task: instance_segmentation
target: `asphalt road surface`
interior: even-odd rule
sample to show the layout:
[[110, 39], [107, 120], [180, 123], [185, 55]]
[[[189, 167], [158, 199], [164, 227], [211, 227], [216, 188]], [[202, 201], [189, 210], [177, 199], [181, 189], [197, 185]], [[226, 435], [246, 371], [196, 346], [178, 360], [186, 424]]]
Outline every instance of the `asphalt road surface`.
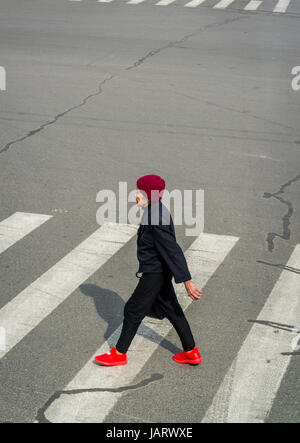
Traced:
[[[205, 421], [300, 422], [299, 376], [300, 286], [300, 91], [292, 87], [292, 69], [300, 64], [300, 5], [297, 0], [229, 1], [136, 1], [0, 0], [0, 65], [6, 70], [6, 90], [0, 91], [0, 253], [0, 354], [0, 422], [71, 421], [138, 422], [200, 422]], [[105, 231], [96, 223], [97, 193], [104, 188], [118, 192], [119, 182], [127, 182], [131, 191], [138, 177], [149, 172], [164, 176], [168, 189], [204, 189], [205, 199], [205, 234], [198, 237], [185, 236], [185, 226], [176, 226], [177, 236], [193, 272], [193, 280], [203, 287], [202, 301], [191, 301], [180, 284], [175, 286], [204, 360], [200, 366], [177, 365], [170, 357], [181, 350], [179, 338], [166, 319], [161, 322], [145, 319], [128, 353], [128, 366], [109, 369], [92, 364], [94, 354], [115, 344], [121, 325], [124, 304], [137, 284], [136, 236], [133, 228], [117, 225]]]

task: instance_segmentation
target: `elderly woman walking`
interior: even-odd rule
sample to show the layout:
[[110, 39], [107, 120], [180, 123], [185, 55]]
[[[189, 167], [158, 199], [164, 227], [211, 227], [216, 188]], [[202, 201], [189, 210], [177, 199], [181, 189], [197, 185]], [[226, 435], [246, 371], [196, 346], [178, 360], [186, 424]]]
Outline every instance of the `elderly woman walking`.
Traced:
[[[127, 351], [144, 317], [148, 316], [160, 319], [167, 318], [174, 327], [180, 338], [183, 349], [182, 353], [173, 355], [173, 361], [180, 363], [198, 364], [203, 361], [196, 345], [188, 322], [176, 296], [172, 282], [173, 276], [176, 284], [184, 282], [188, 294], [194, 301], [201, 298], [202, 292], [193, 284], [186, 260], [182, 250], [176, 240], [174, 225], [170, 212], [161, 201], [166, 182], [159, 176], [150, 174], [137, 179], [137, 187], [136, 200], [138, 205], [144, 208], [144, 211], [137, 235], [137, 255], [139, 263], [139, 268], [136, 276], [140, 278], [136, 288], [124, 307], [124, 318], [122, 330], [118, 341], [115, 346], [108, 352], [94, 358], [97, 363], [108, 366], [127, 364]], [[137, 275], [141, 273], [141, 278]]]

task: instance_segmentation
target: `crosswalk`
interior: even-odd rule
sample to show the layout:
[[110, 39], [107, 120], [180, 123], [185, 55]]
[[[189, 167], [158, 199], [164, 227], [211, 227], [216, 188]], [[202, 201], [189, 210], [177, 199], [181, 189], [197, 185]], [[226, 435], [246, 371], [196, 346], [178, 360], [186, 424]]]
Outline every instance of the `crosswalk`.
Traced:
[[61, 260], [0, 310], [0, 326], [6, 330], [6, 349], [0, 352], [0, 357], [2, 357], [22, 339], [48, 315], [68, 297], [78, 287], [102, 266], [136, 233], [136, 228], [131, 225], [118, 225], [108, 224], [100, 228], [86, 240], [74, 249]]
[[50, 219], [52, 217], [47, 215], [26, 213], [17, 212], [5, 220], [0, 223], [0, 254], [20, 240], [31, 232]]
[[82, 2], [91, 1], [104, 4], [113, 3], [133, 5], [138, 5], [142, 3], [158, 6], [162, 6], [177, 5], [189, 8], [196, 8], [200, 6], [212, 8], [218, 10], [223, 10], [233, 8], [253, 12], [257, 11], [272, 12], [275, 14], [283, 14], [289, 12], [289, 8], [298, 0], [246, 0], [168, 0], [93, 0], [68, 0], [71, 2]]
[[[52, 422], [98, 422], [102, 422], [118, 400], [121, 393], [112, 396], [109, 391], [89, 393], [85, 390], [99, 387], [99, 370], [89, 361], [85, 367], [81, 370], [66, 388], [67, 392], [76, 389], [86, 391], [79, 395], [72, 396], [66, 395], [61, 397], [49, 407], [46, 418]], [[208, 234], [201, 234], [194, 242], [188, 250], [186, 255], [193, 278], [196, 285], [203, 288], [238, 240], [237, 237], [224, 236]], [[102, 388], [116, 388], [121, 385], [128, 385], [141, 370], [161, 341], [148, 343], [147, 334], [136, 336], [128, 353], [129, 362], [127, 366], [127, 371], [122, 371], [120, 366], [116, 371], [111, 370], [102, 382]], [[169, 321], [159, 322], [154, 325], [151, 319], [151, 330], [162, 340], [171, 329]], [[181, 291], [176, 294], [184, 311], [189, 306], [192, 300], [184, 295], [185, 288], [181, 287]], [[97, 354], [107, 352], [109, 344], [105, 344], [98, 350]], [[115, 332], [111, 340], [118, 337], [120, 333], [120, 327]], [[148, 321], [143, 321], [146, 326]]]
[[[300, 275], [284, 269], [251, 330], [226, 375], [212, 403], [203, 420], [204, 424], [216, 422], [221, 423], [264, 423], [269, 412], [283, 377], [290, 362], [291, 355], [280, 355], [283, 351], [289, 349], [291, 342], [291, 334], [288, 328], [278, 331], [274, 340], [274, 330], [267, 328], [262, 335], [262, 326], [268, 322], [279, 325], [294, 325], [300, 320]], [[300, 245], [297, 245], [287, 264], [287, 269], [300, 269]]]
[[[300, 274], [289, 269], [300, 269], [300, 245], [297, 245], [260, 314], [234, 360], [203, 420], [205, 422], [264, 422], [273, 402], [282, 379], [286, 371], [291, 356], [280, 359], [281, 353], [289, 350], [291, 337], [288, 332], [277, 333], [275, 342], [273, 332], [268, 330], [261, 331], [260, 322], [267, 321], [274, 323], [291, 325], [296, 329], [300, 316]], [[111, 258], [120, 252], [136, 234], [138, 226], [123, 224], [109, 223], [102, 226], [68, 253], [47, 271], [34, 281], [0, 310], [0, 330], [5, 336], [0, 347], [0, 359], [9, 357], [9, 352], [18, 347], [22, 340], [56, 309], [81, 285]], [[91, 355], [80, 370], [68, 383], [63, 391], [47, 403], [47, 408], [43, 412], [44, 421], [70, 423], [103, 422], [124, 393], [117, 387], [130, 385], [172, 328], [166, 318], [162, 321], [145, 318], [128, 352], [128, 366], [124, 367], [105, 368], [105, 372], [101, 372], [101, 368], [93, 364], [93, 355]], [[230, 254], [239, 240], [237, 236], [201, 233], [194, 241], [185, 253], [195, 284], [203, 288]], [[18, 212], [0, 223], [0, 253], [2, 253], [46, 222], [50, 223], [53, 217], [41, 214], [29, 214]], [[94, 355], [104, 353], [115, 344], [120, 334], [121, 324], [102, 345]], [[186, 296], [184, 285], [177, 285], [177, 295], [183, 310], [187, 309], [192, 300]], [[99, 389], [99, 377], [101, 377], [101, 389]]]

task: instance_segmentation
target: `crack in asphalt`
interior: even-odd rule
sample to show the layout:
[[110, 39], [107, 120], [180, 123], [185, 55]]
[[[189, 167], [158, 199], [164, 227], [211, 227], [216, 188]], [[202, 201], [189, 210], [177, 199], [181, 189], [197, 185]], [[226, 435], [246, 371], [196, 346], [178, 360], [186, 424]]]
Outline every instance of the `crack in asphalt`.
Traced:
[[[276, 127], [280, 126], [286, 129], [291, 130], [298, 131], [298, 129], [282, 123], [277, 121], [272, 120], [255, 114], [248, 110], [242, 110], [230, 107], [231, 106], [226, 106], [207, 100], [202, 100], [201, 98], [197, 97], [190, 96], [190, 95], [178, 92], [175, 92], [176, 94], [198, 102], [203, 103], [209, 106], [215, 107], [222, 110], [233, 112], [237, 113], [241, 115], [247, 115], [254, 119], [261, 121], [264, 121], [271, 124], [276, 126]], [[299, 142], [295, 140], [295, 143], [299, 144]]]
[[273, 328], [277, 330], [283, 330], [289, 332], [294, 332], [296, 328], [296, 326], [292, 325], [282, 324], [277, 322], [266, 320], [255, 320], [249, 319], [248, 322], [250, 323], [254, 323], [272, 327]]
[[164, 50], [169, 48], [176, 47], [176, 45], [180, 44], [184, 42], [190, 38], [195, 36], [207, 30], [212, 28], [222, 26], [248, 17], [246, 15], [242, 15], [231, 19], [227, 19], [220, 22], [206, 25], [199, 28], [195, 31], [182, 37], [181, 39], [169, 42], [169, 43], [158, 48], [150, 51], [144, 56], [139, 59], [134, 63], [126, 68], [124, 70], [130, 70], [135, 68], [139, 66], [143, 63], [149, 58], [159, 53]]
[[[103, 91], [102, 86], [107, 82], [111, 81], [113, 78], [118, 77], [116, 74], [113, 74], [99, 83], [97, 92], [91, 94], [86, 97], [78, 104], [68, 109], [63, 112], [58, 114], [51, 120], [43, 124], [37, 128], [30, 131], [25, 135], [9, 142], [0, 150], [0, 154], [8, 151], [12, 146], [25, 140], [31, 137], [44, 130], [45, 128], [54, 124], [60, 119], [72, 111], [79, 108], [84, 106], [89, 100], [100, 95]], [[178, 40], [172, 41], [165, 45], [149, 52], [144, 56], [139, 59], [131, 65], [125, 68], [125, 70], [130, 70], [136, 68], [146, 61], [148, 58], [152, 57], [162, 51], [169, 48], [174, 47], [178, 44], [182, 43], [188, 39], [201, 33], [208, 29], [225, 25], [248, 17], [247, 15], [243, 15], [231, 19], [227, 19], [220, 22], [207, 25], [203, 26], [192, 33], [186, 35]]]
[[118, 393], [130, 390], [134, 390], [142, 388], [154, 382], [162, 379], [163, 375], [158, 373], [154, 373], [148, 378], [134, 385], [130, 386], [126, 386], [114, 388], [100, 388], [82, 389], [78, 389], [66, 391], [56, 391], [49, 399], [44, 405], [43, 407], [39, 409], [36, 418], [36, 423], [52, 423], [46, 417], [46, 412], [49, 407], [57, 400], [63, 395], [76, 395], [84, 393], [110, 392]]
[[257, 263], [260, 263], [265, 264], [270, 266], [279, 268], [293, 273], [300, 274], [300, 269], [299, 269], [289, 266], [281, 264], [275, 264], [271, 263], [261, 260], [256, 260]]
[[[268, 326], [274, 328], [274, 332], [277, 333], [281, 330], [291, 333], [296, 334], [297, 345], [296, 346], [300, 345], [300, 328], [299, 326], [289, 325], [267, 320], [251, 320], [251, 319], [247, 321], [250, 323], [254, 323], [263, 325]], [[281, 352], [280, 354], [284, 356], [293, 356], [300, 355], [299, 348], [290, 352]]]
[[294, 211], [293, 206], [291, 202], [278, 196], [285, 193], [285, 188], [291, 185], [300, 179], [300, 174], [295, 177], [286, 183], [282, 185], [278, 191], [274, 193], [269, 193], [265, 192], [263, 196], [266, 198], [274, 198], [276, 199], [288, 207], [287, 213], [283, 216], [282, 220], [283, 224], [283, 232], [281, 235], [277, 233], [273, 232], [269, 232], [266, 240], [268, 244], [268, 249], [271, 253], [274, 249], [274, 240], [276, 236], [285, 240], [289, 240], [290, 238], [291, 232], [289, 228], [290, 224], [290, 219]]
[[107, 82], [113, 79], [116, 75], [111, 75], [99, 83], [97, 91], [94, 93], [90, 94], [83, 99], [80, 103], [69, 108], [63, 112], [58, 114], [51, 120], [43, 124], [37, 128], [28, 132], [27, 134], [6, 144], [0, 151], [0, 154], [9, 150], [11, 146], [15, 144], [23, 141], [35, 135], [45, 129], [45, 128], [54, 124], [61, 118], [68, 114], [68, 113], [86, 105], [89, 100], [99, 95], [103, 92], [102, 86]]

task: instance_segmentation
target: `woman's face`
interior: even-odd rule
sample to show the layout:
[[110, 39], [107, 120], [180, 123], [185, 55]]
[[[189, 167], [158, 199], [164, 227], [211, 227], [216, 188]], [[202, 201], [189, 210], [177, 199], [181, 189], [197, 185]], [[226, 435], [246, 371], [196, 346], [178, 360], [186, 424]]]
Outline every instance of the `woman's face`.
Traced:
[[136, 188], [136, 201], [138, 205], [143, 207], [147, 206], [149, 202], [145, 194], [145, 193], [140, 191], [139, 188]]

